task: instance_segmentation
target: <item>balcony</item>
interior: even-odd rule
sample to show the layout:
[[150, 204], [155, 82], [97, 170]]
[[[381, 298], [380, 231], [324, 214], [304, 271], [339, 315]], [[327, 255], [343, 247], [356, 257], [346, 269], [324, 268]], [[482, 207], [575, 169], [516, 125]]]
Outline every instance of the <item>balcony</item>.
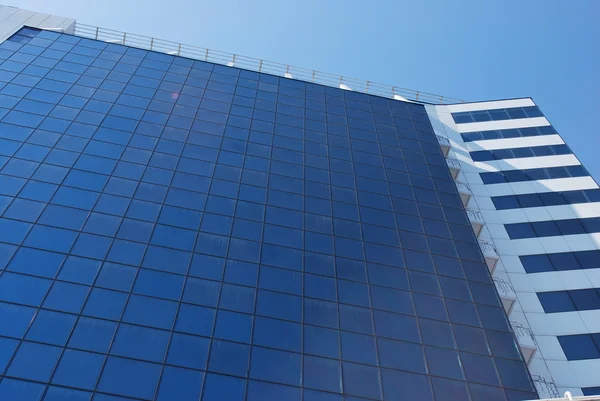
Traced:
[[560, 398], [561, 396], [554, 382], [545, 378], [543, 375], [532, 374], [531, 376], [539, 396], [541, 399], [545, 399]]
[[479, 237], [485, 223], [484, 224], [483, 214], [478, 210], [470, 208], [466, 208], [466, 211], [472, 226], [473, 230], [475, 233], [476, 237]]
[[471, 200], [472, 193], [470, 188], [469, 185], [461, 181], [455, 181], [458, 191], [464, 206], [466, 207], [468, 205], [470, 198]]
[[511, 283], [502, 278], [498, 277], [494, 277], [493, 279], [501, 299], [504, 309], [509, 317], [516, 300], [516, 294], [513, 287]]
[[487, 241], [480, 239], [478, 242], [483, 254], [489, 270], [490, 270], [490, 274], [493, 274], [497, 263], [499, 259], [499, 256], [495, 246]]
[[[522, 353], [524, 358], [525, 362], [529, 365], [533, 358], [537, 350], [537, 344], [532, 332], [529, 328], [525, 327], [519, 322], [512, 321], [510, 322]], [[540, 392], [540, 396], [542, 395]]]
[[457, 159], [453, 157], [446, 157], [446, 161], [450, 170], [451, 174], [455, 180], [458, 176], [462, 167], [461, 164], [458, 159]]
[[444, 156], [448, 156], [449, 152], [450, 152], [451, 146], [449, 139], [445, 137], [440, 135], [436, 135], [438, 141], [440, 145], [440, 147]]

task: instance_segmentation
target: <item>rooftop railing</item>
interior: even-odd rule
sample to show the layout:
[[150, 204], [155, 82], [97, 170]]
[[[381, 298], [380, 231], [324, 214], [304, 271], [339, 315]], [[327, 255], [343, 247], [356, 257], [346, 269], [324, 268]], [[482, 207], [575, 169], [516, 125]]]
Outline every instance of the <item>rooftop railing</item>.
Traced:
[[76, 23], [74, 34], [79, 36], [111, 43], [115, 43], [143, 49], [215, 63], [304, 81], [359, 92], [400, 100], [407, 100], [424, 103], [443, 104], [461, 103], [463, 100], [420, 91], [342, 76], [323, 72], [226, 52], [135, 34]]
[[[555, 399], [560, 397], [561, 395], [556, 386], [554, 382], [545, 378], [544, 376], [536, 374], [532, 374], [532, 379], [540, 397], [547, 398]], [[568, 397], [564, 397], [568, 399]]]

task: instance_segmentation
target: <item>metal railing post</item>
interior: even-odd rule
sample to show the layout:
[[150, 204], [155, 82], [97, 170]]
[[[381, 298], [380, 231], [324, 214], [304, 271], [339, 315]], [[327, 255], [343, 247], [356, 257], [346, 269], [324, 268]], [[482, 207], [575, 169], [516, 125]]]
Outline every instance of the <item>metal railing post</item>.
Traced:
[[[346, 77], [350, 85], [345, 84], [345, 77], [321, 72], [314, 70], [305, 69], [279, 63], [273, 63], [260, 59], [241, 56], [243, 60], [247, 60], [249, 69], [259, 72], [263, 72], [264, 64], [268, 63], [266, 69], [280, 75], [284, 70], [286, 75], [298, 75], [298, 80], [303, 78], [308, 82], [319, 83], [326, 86], [342, 86], [346, 89], [370, 94], [374, 94], [395, 99], [408, 99], [419, 102], [434, 101], [440, 104], [459, 103], [465, 103], [463, 99], [456, 99], [426, 92], [422, 92], [395, 86], [380, 84], [366, 80], [358, 80]], [[182, 56], [183, 44], [170, 41], [165, 41], [147, 36], [133, 34], [131, 43], [127, 42], [128, 33], [114, 30], [104, 30], [99, 27], [82, 24], [77, 24], [75, 28], [75, 34], [79, 36], [111, 43], [121, 42], [125, 45], [148, 49], [168, 54]], [[186, 56], [200, 60], [222, 64], [223, 60], [232, 57], [234, 65], [237, 60], [237, 55], [226, 52], [218, 52], [212, 60], [209, 53], [210, 49], [206, 49], [196, 46], [186, 46]], [[176, 45], [177, 50], [167, 51]], [[154, 46], [158, 40], [157, 50]], [[167, 50], [160, 50], [165, 46]], [[348, 86], [356, 86], [353, 89]], [[122, 36], [121, 40], [116, 38]]]

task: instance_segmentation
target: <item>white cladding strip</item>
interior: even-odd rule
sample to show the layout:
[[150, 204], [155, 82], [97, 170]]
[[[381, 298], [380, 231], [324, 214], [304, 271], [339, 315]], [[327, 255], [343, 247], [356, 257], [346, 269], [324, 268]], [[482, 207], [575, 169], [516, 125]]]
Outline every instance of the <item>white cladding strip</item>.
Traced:
[[527, 118], [508, 120], [490, 121], [456, 124], [458, 132], [463, 133], [481, 131], [499, 130], [506, 129], [521, 128], [545, 126], [551, 125], [545, 117], [537, 117], [533, 118]]
[[596, 250], [600, 249], [600, 236], [597, 232], [593, 234], [580, 234], [574, 235], [536, 238], [516, 239], [512, 240], [507, 238], [494, 237], [494, 243], [502, 259], [506, 255], [511, 256], [556, 253]]
[[539, 168], [546, 168], [579, 165], [581, 164], [574, 154], [563, 155], [541, 156], [523, 158], [498, 160], [482, 162], [472, 162], [473, 166], [483, 172], [505, 171], [514, 170], [519, 170]]
[[560, 136], [556, 134], [552, 135], [546, 135], [527, 137], [508, 138], [465, 142], [466, 149], [470, 152], [481, 150], [489, 150], [504, 149], [517, 148], [564, 144], [564, 142]]
[[[547, 366], [557, 387], [598, 387], [600, 384], [599, 374], [600, 370], [600, 359], [588, 359], [590, 360], [567, 361], [547, 361]], [[589, 400], [594, 398], [587, 397], [583, 397], [582, 400]], [[575, 397], [574, 401], [578, 401]]]
[[447, 105], [443, 108], [446, 108], [448, 112], [453, 113], [458, 112], [473, 111], [488, 110], [506, 108], [522, 107], [535, 106], [534, 102], [529, 98], [523, 98], [519, 99], [513, 99], [493, 101], [480, 102], [472, 103], [463, 103], [459, 104]]
[[[510, 280], [513, 285], [514, 289], [517, 293], [531, 293], [557, 291], [573, 290], [595, 288], [600, 288], [600, 269], [585, 269], [581, 270], [574, 270], [554, 271], [535, 273], [519, 273], [508, 273]], [[535, 300], [540, 307], [531, 308], [530, 312], [544, 312], [536, 296]], [[587, 312], [593, 312], [598, 320], [598, 325], [600, 325], [600, 309], [593, 311], [584, 311]]]
[[488, 184], [484, 185], [480, 183], [469, 182], [475, 195], [498, 196], [518, 194], [537, 193], [560, 191], [580, 190], [589, 189], [597, 189], [598, 186], [591, 176], [585, 177], [574, 177], [555, 179], [509, 183]]
[[[483, 217], [486, 222], [493, 223], [510, 224], [514, 223], [569, 219], [584, 218], [600, 217], [600, 203], [584, 203], [580, 204], [558, 205], [554, 206], [529, 208], [521, 209], [495, 210], [481, 210]], [[557, 217], [565, 217], [563, 218], [555, 218]]]
[[[530, 324], [531, 328], [536, 336], [554, 336], [573, 335], [590, 333], [594, 333], [594, 331], [590, 331], [586, 325], [581, 315], [581, 312], [575, 311], [570, 312], [552, 313], [525, 313], [527, 319]], [[594, 318], [598, 319], [598, 313]]]

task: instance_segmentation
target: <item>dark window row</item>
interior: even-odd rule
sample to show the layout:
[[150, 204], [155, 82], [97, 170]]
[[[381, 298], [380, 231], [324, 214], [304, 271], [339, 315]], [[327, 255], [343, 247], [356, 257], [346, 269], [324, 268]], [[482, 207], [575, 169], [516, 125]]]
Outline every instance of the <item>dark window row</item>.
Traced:
[[594, 218], [570, 219], [520, 223], [506, 224], [504, 225], [510, 238], [516, 239], [542, 237], [596, 233], [600, 231], [600, 216]]
[[535, 193], [516, 195], [510, 195], [491, 197], [493, 203], [497, 210], [502, 210], [524, 208], [549, 206], [575, 204], [586, 203], [600, 202], [600, 189], [590, 189], [586, 190], [561, 191], [540, 193]]
[[548, 125], [549, 126], [531, 127], [499, 130], [479, 131], [464, 133], [460, 133], [464, 142], [509, 138], [528, 137], [534, 136], [553, 135], [558, 133], [552, 126]]
[[477, 111], [452, 113], [454, 120], [457, 124], [490, 121], [517, 119], [540, 117], [544, 116], [537, 106], [529, 106], [527, 107], [520, 107], [501, 109], [485, 110]]
[[587, 289], [560, 291], [545, 292], [537, 293], [538, 298], [546, 313], [554, 313], [575, 311], [596, 310], [600, 310], [600, 289], [590, 288], [592, 289]]
[[596, 333], [592, 334], [568, 335], [557, 337], [566, 356], [567, 360], [577, 360], [596, 359], [600, 359], [600, 333]]
[[583, 395], [586, 396], [600, 395], [600, 387], [589, 387], [585, 388], [582, 388]]
[[589, 176], [589, 172], [581, 165], [577, 165], [573, 166], [567, 166], [529, 169], [523, 170], [508, 170], [504, 171], [480, 173], [480, 177], [482, 178], [484, 184], [491, 184], [511, 182], [533, 181], [538, 180], [552, 179]]
[[600, 268], [600, 250], [585, 251], [529, 255], [520, 256], [520, 259], [527, 273], [533, 273], [555, 271], [563, 271], [583, 269], [591, 269]]
[[469, 152], [471, 157], [476, 162], [507, 159], [532, 157], [556, 155], [572, 154], [571, 149], [565, 144], [558, 145], [551, 145], [528, 147], [487, 150]]

